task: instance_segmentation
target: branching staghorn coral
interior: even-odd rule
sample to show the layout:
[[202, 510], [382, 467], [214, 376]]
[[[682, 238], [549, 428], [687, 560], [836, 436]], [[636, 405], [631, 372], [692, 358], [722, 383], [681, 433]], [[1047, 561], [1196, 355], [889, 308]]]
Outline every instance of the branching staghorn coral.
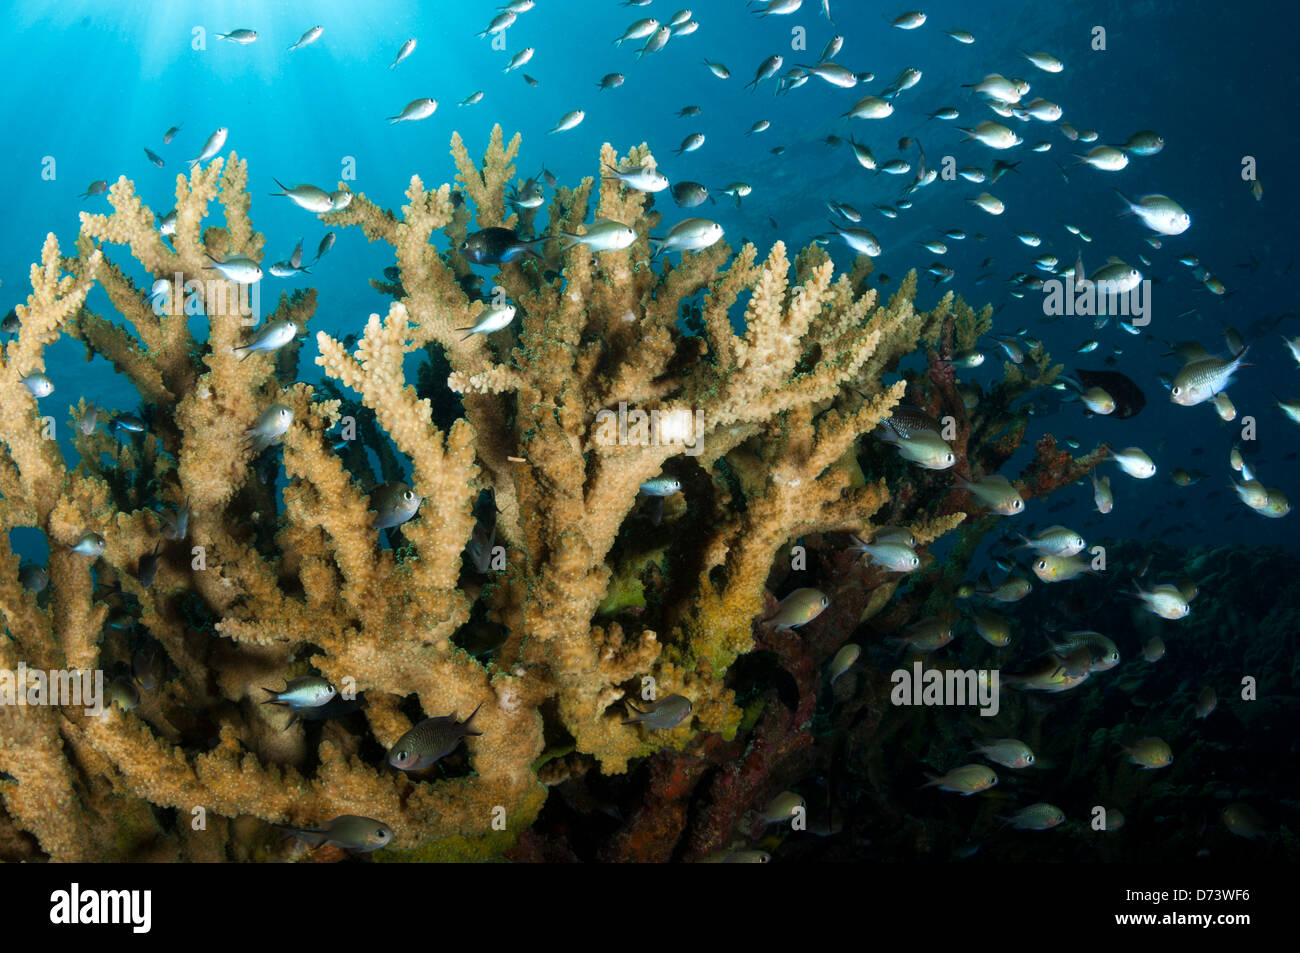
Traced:
[[[0, 666], [112, 668], [156, 647], [167, 675], [131, 709], [101, 717], [49, 706], [0, 709], [0, 798], [6, 827], [31, 836], [18, 857], [240, 859], [283, 855], [264, 823], [307, 826], [347, 813], [376, 817], [395, 831], [388, 857], [496, 856], [535, 820], [553, 780], [576, 771], [625, 772], [631, 759], [735, 736], [743, 718], [725, 674], [754, 645], [775, 564], [792, 539], [868, 528], [892, 498], [884, 480], [863, 481], [856, 448], [904, 395], [906, 382], [882, 382], [921, 341], [936, 344], [954, 306], [949, 296], [931, 313], [913, 311], [914, 274], [885, 305], [863, 283], [869, 268], [836, 278], [827, 254], [815, 246], [791, 261], [780, 242], [762, 260], [753, 245], [653, 257], [648, 236], [660, 223], [648, 196], [606, 176], [556, 191], [542, 260], [501, 265], [495, 282], [521, 315], [507, 330], [465, 337], [485, 305], [465, 293], [474, 271], [458, 249], [474, 225], [531, 228], [531, 214], [507, 217], [506, 194], [519, 144], [495, 130], [481, 169], [453, 139], [461, 192], [411, 181], [400, 219], [356, 192], [347, 208], [323, 218], [392, 245], [401, 275], [387, 315], [371, 315], [354, 349], [321, 331], [316, 338], [328, 388], [294, 381], [296, 344], [278, 355], [234, 353], [250, 334], [236, 287], [209, 267], [233, 254], [259, 259], [263, 241], [248, 222], [247, 168], [234, 155], [177, 178], [175, 235], [170, 247], [125, 178], [110, 188], [111, 216], [84, 215], [75, 258], [48, 239], [0, 373], [0, 509], [6, 529], [33, 525], [50, 539], [49, 589], [39, 597], [18, 583], [18, 559], [0, 536], [0, 604], [6, 623]], [[22, 381], [61, 332], [76, 336], [134, 383], [149, 411], [148, 432], [127, 444], [93, 428], [73, 438], [82, 459], [71, 469], [41, 429], [41, 409]], [[331, 432], [360, 412], [338, 398], [350, 390], [405, 461], [422, 509], [382, 546], [370, 510], [374, 476]], [[403, 775], [376, 758], [413, 725], [412, 695], [425, 716], [476, 713], [466, 774]], [[265, 688], [313, 671], [364, 696], [363, 715], [308, 731], [265, 704]], [[464, 415], [445, 428], [402, 370], [406, 354], [431, 348], [443, 351]], [[693, 715], [666, 732], [625, 725], [621, 701], [644, 687], [691, 698]], [[476, 501], [490, 489], [505, 566], [481, 574], [462, 558], [476, 531]], [[600, 253], [560, 236], [584, 233], [589, 212], [636, 229], [630, 248]], [[122, 245], [152, 277], [180, 278], [165, 308], [149, 307], [111, 249]], [[247, 449], [243, 434], [276, 402], [294, 411], [280, 450]], [[638, 612], [600, 613], [620, 565], [634, 562], [647, 598]], [[469, 653], [458, 640], [479, 613], [509, 630], [490, 658]], [[685, 488], [653, 517], [639, 487], [668, 472]], [[930, 517], [917, 508], [917, 541], [924, 547], [963, 519], [959, 512]], [[267, 319], [312, 320], [315, 295], [284, 296]], [[606, 145], [599, 169], [653, 163], [644, 145], [622, 160]], [[609, 421], [629, 409], [657, 416], [658, 425], [610, 430]], [[123, 323], [92, 312], [85, 303], [92, 286], [104, 289]], [[107, 540], [98, 560], [68, 550], [88, 530]], [[697, 300], [701, 334], [683, 329], [682, 303]], [[226, 227], [199, 229], [214, 200], [224, 208]], [[207, 315], [207, 340], [190, 335], [187, 310]], [[143, 584], [142, 564], [158, 552], [157, 574]], [[187, 534], [173, 531], [180, 510], [190, 513]], [[871, 599], [877, 609], [894, 589], [883, 584]], [[744, 300], [743, 331], [731, 318]], [[276, 489], [277, 457], [287, 484]]]

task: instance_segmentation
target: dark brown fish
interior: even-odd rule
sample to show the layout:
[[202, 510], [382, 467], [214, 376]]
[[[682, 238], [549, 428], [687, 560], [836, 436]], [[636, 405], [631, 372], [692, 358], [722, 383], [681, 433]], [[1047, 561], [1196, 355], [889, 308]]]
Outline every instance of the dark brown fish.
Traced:
[[1114, 413], [1110, 416], [1123, 419], [1135, 416], [1142, 410], [1146, 402], [1145, 395], [1134, 381], [1122, 373], [1108, 370], [1091, 370], [1077, 369], [1075, 374], [1085, 388], [1100, 387], [1112, 396], [1116, 405]]

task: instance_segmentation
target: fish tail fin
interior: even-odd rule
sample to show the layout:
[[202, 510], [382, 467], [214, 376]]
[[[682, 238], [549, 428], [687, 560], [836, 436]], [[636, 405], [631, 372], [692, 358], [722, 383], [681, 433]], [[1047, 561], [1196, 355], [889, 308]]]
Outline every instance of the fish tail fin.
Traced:
[[483, 702], [480, 702], [467, 718], [461, 724], [462, 733], [469, 736], [478, 736], [482, 734], [481, 732], [468, 730], [471, 723], [482, 707]]
[[639, 723], [643, 718], [646, 713], [638, 709], [629, 701], [625, 700], [624, 704], [628, 712], [628, 717], [621, 723], [626, 726]]
[[929, 787], [941, 785], [943, 778], [940, 776], [927, 771], [924, 774], [927, 779], [926, 783], [918, 786], [917, 790], [921, 790]]
[[1126, 210], [1118, 215], [1117, 218], [1121, 218], [1133, 214], [1133, 204], [1127, 196], [1117, 188], [1113, 188], [1112, 190], [1126, 205]]

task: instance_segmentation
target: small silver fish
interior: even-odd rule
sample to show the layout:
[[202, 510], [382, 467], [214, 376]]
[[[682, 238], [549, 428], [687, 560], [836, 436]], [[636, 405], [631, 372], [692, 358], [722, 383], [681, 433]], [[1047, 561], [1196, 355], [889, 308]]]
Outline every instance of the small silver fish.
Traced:
[[36, 372], [25, 376], [20, 380], [33, 396], [39, 398], [45, 397], [53, 392], [54, 386], [51, 380], [44, 373]]
[[254, 426], [245, 431], [245, 446], [252, 449], [254, 455], [259, 454], [268, 447], [275, 443], [288, 431], [294, 420], [294, 411], [289, 407], [280, 403], [274, 403], [259, 416]]
[[233, 281], [239, 284], [254, 284], [261, 280], [263, 273], [257, 262], [245, 255], [230, 255], [220, 261], [210, 255], [205, 256], [215, 264], [206, 270], [216, 270], [229, 280]]
[[305, 31], [295, 43], [287, 49], [291, 52], [311, 44], [318, 40], [325, 30], [322, 25], [316, 25]]
[[240, 354], [241, 362], [252, 353], [258, 351], [273, 352], [288, 344], [296, 338], [300, 330], [298, 324], [291, 319], [280, 319], [268, 323], [257, 333], [249, 344], [232, 348], [232, 352]]
[[393, 69], [405, 59], [410, 56], [416, 47], [418, 41], [414, 38], [410, 38], [404, 42], [399, 50], [395, 59], [388, 69]]
[[103, 553], [106, 547], [106, 540], [101, 534], [90, 531], [83, 534], [76, 543], [67, 547], [70, 551], [84, 556], [97, 557]]
[[191, 168], [214, 157], [224, 147], [228, 134], [228, 127], [218, 127], [208, 138], [198, 156], [188, 161]]
[[295, 710], [305, 708], [317, 708], [327, 704], [337, 696], [337, 690], [325, 678], [318, 676], [299, 676], [287, 681], [285, 689], [279, 690], [264, 688], [272, 697], [263, 701], [263, 704], [287, 707]]

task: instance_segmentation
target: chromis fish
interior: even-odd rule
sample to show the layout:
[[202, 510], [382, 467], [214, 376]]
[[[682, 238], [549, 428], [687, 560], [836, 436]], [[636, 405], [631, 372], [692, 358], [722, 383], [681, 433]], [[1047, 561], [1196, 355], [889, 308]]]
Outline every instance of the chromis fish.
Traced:
[[245, 255], [230, 255], [220, 261], [210, 255], [205, 256], [214, 263], [211, 267], [205, 266], [205, 270], [216, 270], [229, 280], [241, 284], [254, 284], [262, 279], [263, 273], [257, 262]]
[[487, 305], [481, 312], [475, 324], [471, 326], [456, 328], [457, 331], [465, 332], [461, 340], [463, 341], [477, 334], [489, 334], [503, 329], [511, 324], [516, 314], [516, 308], [513, 304], [504, 303]]
[[316, 25], [305, 31], [295, 43], [287, 49], [291, 52], [311, 44], [320, 38], [324, 31], [324, 27], [320, 25]]
[[399, 481], [392, 481], [378, 485], [371, 493], [371, 509], [377, 514], [371, 524], [371, 529], [385, 529], [401, 525], [415, 516], [423, 499], [406, 483]]
[[470, 729], [470, 725], [481, 706], [481, 702], [464, 722], [459, 721], [454, 714], [425, 719], [402, 735], [394, 745], [389, 754], [388, 763], [393, 767], [408, 771], [419, 771], [432, 765], [452, 752], [464, 737], [480, 736], [481, 732]]
[[188, 162], [191, 168], [214, 157], [224, 147], [228, 134], [228, 127], [219, 127], [209, 136], [199, 154]]
[[1195, 716], [1197, 720], [1206, 718], [1214, 711], [1217, 706], [1217, 694], [1212, 686], [1206, 685], [1201, 690], [1198, 696], [1195, 706]]
[[1036, 758], [1029, 746], [1018, 739], [1007, 738], [993, 740], [976, 746], [973, 750], [984, 755], [988, 759], [1002, 766], [1012, 769], [1022, 769], [1034, 765]]
[[1121, 655], [1115, 642], [1108, 637], [1092, 630], [1067, 632], [1061, 640], [1049, 638], [1049, 642], [1056, 653], [1068, 653], [1079, 648], [1087, 649], [1088, 672], [1098, 672], [1110, 670], [1120, 663]]
[[546, 236], [524, 241], [519, 237], [515, 230], [501, 227], [488, 227], [468, 235], [459, 250], [464, 258], [474, 264], [498, 264], [514, 262], [526, 256], [541, 258], [534, 248], [546, 241]]
[[1047, 830], [1055, 827], [1064, 822], [1065, 818], [1063, 811], [1054, 805], [1043, 802], [1039, 802], [1028, 806], [1007, 817], [1000, 817], [1000, 819], [1011, 823], [1014, 828], [1024, 830]]
[[855, 664], [860, 655], [861, 650], [860, 646], [854, 643], [848, 643], [840, 649], [828, 664], [828, 672], [831, 686]]
[[1032, 568], [1036, 576], [1041, 580], [1048, 583], [1071, 580], [1083, 574], [1093, 572], [1087, 560], [1082, 559], [1078, 556], [1061, 557], [1050, 555], [1040, 555], [1032, 564]]
[[1165, 767], [1173, 762], [1173, 754], [1168, 744], [1160, 738], [1152, 736], [1140, 740], [1129, 746], [1122, 746], [1129, 757], [1129, 762], [1138, 765], [1145, 770], [1152, 770]]
[[247, 345], [233, 347], [232, 351], [239, 354], [241, 362], [252, 353], [260, 351], [269, 352], [277, 351], [295, 339], [300, 331], [298, 323], [291, 319], [277, 319], [264, 326]]
[[54, 384], [47, 375], [41, 372], [35, 372], [22, 377], [21, 381], [28, 391], [35, 397], [40, 398], [48, 396], [54, 391]]
[[674, 251], [700, 251], [710, 247], [723, 237], [723, 227], [715, 221], [699, 218], [692, 218], [684, 220], [671, 228], [667, 236], [661, 239], [651, 239], [651, 244], [655, 254]]
[[390, 124], [423, 120], [433, 115], [439, 105], [435, 99], [426, 97], [412, 100], [395, 116], [386, 117]]
[[1150, 663], [1158, 661], [1165, 655], [1166, 647], [1162, 640], [1157, 636], [1153, 636], [1143, 644], [1142, 652], [1144, 660]]
[[253, 43], [259, 38], [259, 34], [255, 30], [241, 28], [233, 30], [228, 33], [218, 33], [216, 36], [238, 44], [245, 45]]
[[1091, 475], [1094, 491], [1094, 501], [1097, 511], [1104, 515], [1110, 513], [1113, 508], [1113, 497], [1108, 476], [1099, 477], [1094, 470]]
[[639, 191], [654, 193], [661, 191], [669, 186], [669, 180], [652, 164], [645, 164], [622, 170], [606, 165], [608, 175], [604, 177], [617, 179], [630, 187]]
[[296, 720], [298, 709], [317, 708], [327, 704], [337, 696], [337, 690], [325, 678], [318, 676], [299, 676], [287, 681], [285, 689], [279, 690], [264, 688], [272, 697], [263, 701], [263, 704], [286, 707], [292, 710], [289, 726]]
[[943, 620], [935, 617], [930, 617], [919, 621], [907, 627], [899, 635], [888, 637], [886, 641], [896, 644], [904, 651], [911, 650], [926, 653], [942, 648], [953, 640], [952, 626]]
[[1291, 509], [1287, 495], [1279, 488], [1267, 488], [1266, 493], [1267, 498], [1264, 507], [1255, 511], [1265, 516], [1272, 518], [1280, 518], [1286, 516]]
[[997, 785], [998, 777], [993, 770], [983, 765], [969, 764], [952, 770], [941, 776], [925, 773], [928, 780], [921, 788], [935, 786], [942, 790], [969, 796]]
[[991, 645], [998, 647], [1006, 647], [1010, 641], [1010, 628], [1006, 619], [998, 613], [985, 610], [977, 610], [972, 613], [972, 621], [977, 633], [982, 638]]
[[405, 59], [410, 56], [416, 47], [418, 41], [414, 38], [409, 38], [401, 46], [392, 64], [390, 64], [389, 69], [393, 69]]
[[1159, 194], [1152, 194], [1140, 197], [1135, 203], [1116, 188], [1116, 193], [1129, 209], [1125, 214], [1134, 214], [1151, 230], [1167, 235], [1177, 235], [1185, 232], [1191, 223], [1190, 216], [1178, 203], [1166, 196]]
[[1086, 672], [1070, 675], [1065, 658], [1055, 653], [1047, 653], [1032, 660], [1019, 670], [1003, 673], [1002, 680], [1007, 684], [1026, 690], [1040, 691], [1048, 693], [1060, 693], [1076, 687], [1084, 682], [1090, 675]]
[[580, 109], [570, 111], [566, 113], [558, 120], [553, 128], [548, 131], [548, 135], [571, 130], [583, 122], [585, 118], [585, 111]]
[[1248, 345], [1242, 348], [1228, 361], [1212, 356], [1194, 360], [1186, 364], [1175, 377], [1170, 393], [1172, 401], [1183, 406], [1192, 406], [1211, 399], [1228, 387], [1234, 374], [1241, 365], [1242, 359], [1249, 349]]
[[1187, 600], [1177, 586], [1170, 584], [1155, 585], [1149, 592], [1134, 582], [1135, 591], [1131, 594], [1138, 598], [1149, 612], [1169, 620], [1177, 620], [1186, 617], [1190, 612], [1190, 606]]
[[616, 251], [626, 249], [634, 243], [637, 237], [636, 231], [629, 226], [617, 221], [602, 218], [597, 220], [581, 234], [561, 232], [566, 240], [562, 250], [566, 251], [579, 245], [584, 245], [596, 252]]
[[659, 477], [642, 483], [639, 487], [639, 495], [654, 497], [666, 497], [671, 496], [682, 490], [682, 484], [679, 479], [672, 477]]
[[107, 707], [115, 706], [124, 711], [131, 711], [139, 706], [141, 699], [139, 691], [133, 680], [125, 676], [114, 677], [104, 688], [104, 700]]
[[287, 187], [277, 179], [273, 178], [275, 183], [282, 191], [270, 194], [274, 196], [287, 196], [296, 206], [317, 214], [322, 214], [334, 210], [334, 203], [329, 193], [313, 185], [305, 184], [292, 187]]
[[688, 208], [697, 206], [709, 199], [709, 192], [708, 187], [698, 182], [688, 181], [681, 181], [671, 186], [671, 193], [675, 202], [679, 207]]
[[854, 548], [864, 553], [869, 557], [872, 564], [885, 568], [891, 571], [905, 573], [914, 571], [920, 567], [920, 559], [910, 546], [896, 540], [884, 540], [873, 543], [866, 543], [858, 540]]
[[25, 588], [34, 593], [41, 593], [48, 585], [48, 573], [43, 567], [28, 563], [20, 566], [18, 573], [19, 582]]
[[693, 702], [684, 695], [674, 693], [657, 700], [649, 702], [642, 702], [642, 708], [637, 708], [629, 701], [625, 702], [629, 716], [621, 723], [625, 725], [641, 724], [652, 730], [669, 730], [676, 727], [693, 712]]
[[1133, 155], [1144, 156], [1154, 155], [1163, 149], [1165, 142], [1164, 138], [1152, 130], [1142, 130], [1130, 136], [1123, 145], [1117, 147]]
[[1032, 539], [1022, 534], [1018, 534], [1024, 542], [1020, 548], [1033, 548], [1038, 554], [1060, 557], [1069, 557], [1081, 552], [1087, 545], [1082, 536], [1066, 527], [1057, 525], [1043, 530], [1036, 538]]
[[900, 437], [888, 442], [893, 442], [904, 459], [925, 469], [940, 470], [951, 468], [956, 463], [956, 457], [951, 447], [938, 433], [927, 430], [919, 430], [905, 437]]
[[288, 431], [294, 420], [294, 412], [289, 406], [279, 403], [273, 403], [259, 417], [252, 427], [245, 431], [245, 446], [251, 448], [254, 454], [258, 454], [275, 443]]
[[87, 531], [76, 542], [68, 547], [69, 551], [84, 556], [97, 557], [103, 553], [106, 547], [106, 538], [94, 531]]
[[1248, 805], [1240, 802], [1235, 802], [1227, 806], [1223, 811], [1221, 817], [1226, 827], [1231, 833], [1249, 840], [1254, 840], [1263, 835], [1265, 826], [1263, 819], [1255, 809]]
[[1032, 583], [1024, 575], [1010, 575], [996, 587], [979, 590], [983, 594], [994, 601], [1006, 603], [1016, 602], [1026, 597], [1032, 589]]
[[958, 482], [991, 510], [1002, 515], [1011, 516], [1023, 512], [1025, 504], [1019, 492], [1005, 477], [997, 474], [989, 474], [973, 482], [958, 476]]
[[1126, 474], [1137, 479], [1147, 479], [1153, 476], [1157, 471], [1157, 467], [1148, 455], [1139, 448], [1131, 447], [1120, 451], [1112, 451], [1110, 458], [1119, 465]]
[[174, 540], [185, 540], [188, 530], [188, 521], [191, 514], [191, 509], [187, 502], [184, 506], [179, 508], [175, 511], [164, 512], [160, 517], [160, 533], [165, 539]]
[[358, 852], [369, 852], [383, 847], [390, 843], [394, 835], [391, 828], [375, 819], [354, 815], [340, 815], [319, 828], [285, 828], [292, 836], [311, 846], [331, 845]]
[[784, 791], [772, 798], [758, 813], [758, 820], [768, 825], [788, 822], [796, 812], [806, 808], [806, 800], [796, 792]]
[[798, 588], [782, 599], [775, 612], [766, 622], [778, 630], [801, 627], [817, 618], [830, 604], [829, 598], [819, 590], [811, 588]]

